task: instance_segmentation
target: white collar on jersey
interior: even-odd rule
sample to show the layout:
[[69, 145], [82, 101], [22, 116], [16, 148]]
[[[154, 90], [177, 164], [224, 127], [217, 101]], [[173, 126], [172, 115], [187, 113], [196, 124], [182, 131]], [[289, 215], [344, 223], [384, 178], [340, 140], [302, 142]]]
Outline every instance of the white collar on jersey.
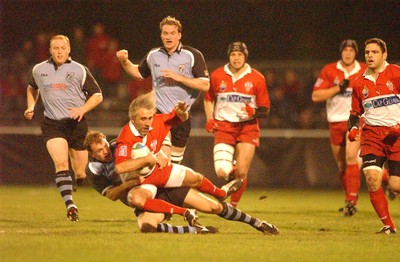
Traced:
[[232, 82], [235, 82], [243, 77], [247, 74], [250, 74], [251, 72], [251, 66], [247, 63], [245, 63], [246, 68], [236, 79], [234, 75], [229, 68], [229, 63], [227, 63], [224, 67], [224, 71], [229, 75], [231, 76], [234, 81]]
[[[129, 128], [134, 136], [143, 137], [143, 141], [144, 144], [147, 138], [147, 136], [144, 136], [144, 137], [138, 132], [140, 131], [137, 131], [136, 127], [133, 125], [131, 121], [129, 121]], [[149, 132], [154, 128], [152, 127], [151, 126]]]

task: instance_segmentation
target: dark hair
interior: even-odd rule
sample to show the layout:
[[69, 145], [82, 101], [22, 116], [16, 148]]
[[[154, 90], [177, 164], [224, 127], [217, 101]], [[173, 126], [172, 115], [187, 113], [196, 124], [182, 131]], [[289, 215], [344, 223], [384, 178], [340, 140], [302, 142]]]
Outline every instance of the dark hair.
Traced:
[[365, 41], [365, 46], [367, 46], [369, 44], [373, 43], [377, 44], [380, 48], [382, 52], [382, 53], [386, 53], [387, 52], [387, 48], [386, 43], [382, 40], [378, 38], [371, 38]]

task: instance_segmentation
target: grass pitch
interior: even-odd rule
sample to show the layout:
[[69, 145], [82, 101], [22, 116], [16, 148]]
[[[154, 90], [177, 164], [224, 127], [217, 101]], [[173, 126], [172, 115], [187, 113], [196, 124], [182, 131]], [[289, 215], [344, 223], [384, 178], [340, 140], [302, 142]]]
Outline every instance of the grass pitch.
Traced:
[[[139, 233], [133, 211], [119, 202], [113, 202], [101, 196], [89, 187], [79, 188], [73, 197], [79, 208], [80, 222], [74, 223], [67, 220], [63, 203], [55, 186], [4, 186], [0, 187], [0, 261], [173, 261], [346, 261], [397, 261], [399, 255], [400, 241], [400, 232], [396, 235], [378, 235], [374, 234], [382, 225], [374, 211], [365, 190], [361, 193], [358, 206], [359, 210], [353, 217], [344, 217], [338, 212], [338, 208], [343, 206], [343, 193], [338, 191], [275, 189], [247, 189], [239, 206], [241, 210], [274, 224], [280, 229], [281, 234], [277, 236], [264, 235], [244, 223], [227, 221], [215, 215], [200, 214], [200, 223], [219, 227], [219, 234], [199, 235], [187, 234], [183, 235], [158, 233], [152, 234]], [[389, 202], [391, 213], [396, 223], [400, 226], [400, 198]], [[186, 225], [181, 216], [174, 216], [171, 224]]]

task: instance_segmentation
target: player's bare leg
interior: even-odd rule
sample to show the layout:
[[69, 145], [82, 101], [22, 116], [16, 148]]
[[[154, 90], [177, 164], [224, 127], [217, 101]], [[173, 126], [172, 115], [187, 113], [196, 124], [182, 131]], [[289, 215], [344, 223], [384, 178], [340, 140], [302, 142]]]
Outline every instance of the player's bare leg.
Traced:
[[69, 153], [71, 161], [71, 167], [75, 175], [75, 179], [78, 186], [81, 185], [86, 177], [85, 169], [88, 161], [88, 152], [85, 150], [77, 150], [70, 148]]
[[236, 144], [236, 163], [235, 178], [239, 179], [238, 178], [243, 180], [243, 186], [237, 191], [231, 194], [231, 205], [235, 207], [236, 207], [240, 200], [247, 185], [247, 175], [252, 161], [255, 153], [255, 145], [248, 143], [241, 143], [243, 142]]

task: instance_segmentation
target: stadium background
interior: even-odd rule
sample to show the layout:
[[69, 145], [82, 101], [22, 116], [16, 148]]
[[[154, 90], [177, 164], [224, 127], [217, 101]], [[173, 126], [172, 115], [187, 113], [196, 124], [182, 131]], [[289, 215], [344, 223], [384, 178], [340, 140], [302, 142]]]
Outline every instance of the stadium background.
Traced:
[[[16, 52], [27, 38], [33, 38], [39, 31], [44, 30], [70, 35], [73, 27], [79, 25], [89, 32], [92, 25], [99, 21], [104, 24], [109, 35], [118, 39], [121, 47], [129, 50], [131, 58], [135, 61], [142, 57], [149, 48], [160, 45], [158, 24], [162, 18], [168, 15], [177, 17], [183, 23], [183, 42], [201, 50], [206, 58], [210, 71], [226, 62], [226, 47], [231, 41], [239, 39], [247, 43], [250, 53], [250, 64], [264, 73], [272, 68], [281, 76], [287, 68], [295, 69], [303, 80], [308, 80], [306, 74], [328, 62], [338, 60], [338, 44], [345, 38], [355, 39], [362, 50], [364, 40], [371, 37], [379, 37], [385, 40], [389, 49], [389, 62], [397, 63], [400, 59], [399, 31], [400, 25], [400, 1], [297, 1], [293, 0], [279, 1], [205, 1], [120, 1], [107, 0], [101, 1], [82, 1], [0, 0], [0, 72], [6, 71]], [[331, 155], [325, 121], [322, 116], [315, 125], [289, 129], [270, 129], [267, 124], [263, 125], [263, 138], [249, 174], [249, 186], [284, 187], [339, 187], [335, 164]], [[40, 113], [35, 121], [28, 123], [22, 119], [22, 111], [15, 110], [2, 115], [0, 119], [0, 183], [53, 183], [53, 167], [40, 136], [39, 124]], [[212, 138], [203, 131], [204, 120], [200, 106], [195, 107], [195, 127], [183, 163], [205, 174], [218, 184], [212, 168]], [[93, 127], [102, 130], [112, 138], [118, 134], [118, 130], [127, 120], [126, 113], [127, 101], [120, 101], [118, 97], [114, 101], [106, 99], [105, 106], [87, 115]], [[310, 97], [310, 81], [304, 91], [306, 97]], [[40, 112], [40, 105], [36, 110]]]

